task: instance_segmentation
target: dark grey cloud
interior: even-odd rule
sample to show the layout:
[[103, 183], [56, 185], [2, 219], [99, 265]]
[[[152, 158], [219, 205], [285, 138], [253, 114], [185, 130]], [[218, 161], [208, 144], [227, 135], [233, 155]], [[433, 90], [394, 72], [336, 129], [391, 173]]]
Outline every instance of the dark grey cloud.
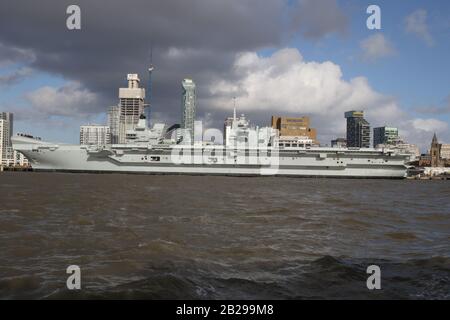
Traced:
[[[99, 95], [98, 103], [91, 112], [103, 111], [106, 106], [117, 102], [117, 88], [124, 84], [127, 73], [139, 73], [144, 81], [146, 77], [145, 71], [148, 64], [150, 42], [154, 47], [154, 63], [158, 66], [154, 78], [154, 106], [166, 111], [178, 112], [179, 107], [180, 81], [186, 76], [192, 76], [198, 84], [200, 96], [202, 92], [202, 83], [207, 82], [210, 75], [226, 73], [236, 52], [244, 50], [254, 50], [279, 44], [281, 37], [281, 11], [283, 7], [283, 0], [266, 1], [263, 6], [259, 0], [224, 1], [220, 0], [172, 0], [90, 1], [86, 0], [72, 1], [58, 1], [42, 0], [38, 6], [32, 1], [1, 2], [0, 7], [0, 48], [19, 48], [24, 52], [32, 52], [36, 59], [30, 64], [34, 68], [60, 75], [70, 80], [75, 80]], [[81, 7], [82, 29], [78, 31], [69, 31], [66, 27], [66, 7], [74, 3]], [[180, 56], [169, 56], [174, 49], [179, 50]], [[2, 53], [2, 57], [11, 57]]]
[[[234, 74], [230, 71], [236, 53], [281, 46], [286, 39], [283, 35], [289, 22], [282, 19], [287, 16], [292, 18], [294, 31], [311, 38], [317, 38], [333, 32], [345, 30], [346, 19], [333, 0], [301, 1], [296, 6], [288, 5], [288, 0], [131, 0], [127, 1], [111, 0], [42, 0], [38, 3], [30, 1], [3, 1], [0, 5], [0, 60], [12, 62], [28, 61], [31, 68], [59, 75], [70, 81], [82, 84], [79, 90], [89, 96], [92, 91], [96, 96], [91, 107], [82, 109], [84, 113], [106, 112], [107, 106], [117, 103], [117, 88], [126, 84], [126, 73], [139, 73], [142, 80], [147, 81], [146, 69], [149, 63], [149, 46], [153, 44], [153, 61], [156, 67], [153, 77], [153, 107], [155, 114], [164, 114], [175, 121], [180, 117], [180, 82], [185, 77], [191, 77], [197, 82], [199, 101], [199, 116], [209, 111], [206, 103], [208, 95], [207, 86], [212, 80], [222, 77], [230, 80]], [[66, 28], [66, 7], [75, 3], [81, 7], [82, 30], [70, 31]], [[70, 115], [74, 112], [58, 110], [51, 105], [34, 105], [35, 109], [42, 112], [55, 112]], [[218, 113], [215, 117], [220, 124], [226, 113]], [[73, 107], [69, 104], [60, 108]], [[61, 87], [57, 92], [65, 92]]]
[[13, 46], [6, 46], [0, 42], [0, 67], [7, 66], [11, 64], [20, 63], [30, 63], [35, 60], [35, 56], [31, 50], [24, 49]]
[[329, 34], [336, 33], [344, 34], [347, 30], [348, 24], [348, 18], [347, 16], [338, 5], [337, 0], [297, 0], [295, 3], [291, 13], [293, 31], [301, 33], [304, 36], [311, 39], [318, 39]]

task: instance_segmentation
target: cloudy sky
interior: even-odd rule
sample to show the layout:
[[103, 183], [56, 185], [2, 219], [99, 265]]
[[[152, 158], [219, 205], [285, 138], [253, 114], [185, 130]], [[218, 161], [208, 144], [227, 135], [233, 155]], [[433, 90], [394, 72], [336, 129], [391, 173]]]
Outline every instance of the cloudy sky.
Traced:
[[[153, 46], [153, 62], [156, 66], [153, 78], [152, 121], [180, 122], [180, 83], [184, 77], [193, 77], [198, 87], [198, 118], [204, 120], [207, 127], [222, 128], [224, 118], [232, 113], [234, 96], [239, 113], [246, 113], [255, 125], [269, 125], [271, 115], [309, 115], [322, 143], [327, 144], [332, 138], [345, 136], [344, 110], [363, 109], [372, 126], [388, 125], [399, 127], [400, 133], [407, 141], [419, 144], [424, 152], [435, 131], [442, 142], [450, 142], [450, 2], [445, 0], [420, 1], [410, 0], [381, 1], [341, 0], [130, 0], [125, 2], [116, 0], [40, 0], [37, 7], [35, 0], [0, 1], [0, 111], [15, 112], [15, 132], [27, 132], [51, 140], [77, 143], [80, 124], [105, 123], [107, 107], [117, 104], [118, 87], [126, 85], [126, 73], [139, 73], [142, 80], [147, 81], [146, 69], [149, 63], [149, 48]], [[67, 30], [66, 25], [66, 9], [72, 3], [81, 7], [81, 30]], [[366, 27], [367, 7], [376, 3], [381, 9], [381, 30], [370, 30]]]

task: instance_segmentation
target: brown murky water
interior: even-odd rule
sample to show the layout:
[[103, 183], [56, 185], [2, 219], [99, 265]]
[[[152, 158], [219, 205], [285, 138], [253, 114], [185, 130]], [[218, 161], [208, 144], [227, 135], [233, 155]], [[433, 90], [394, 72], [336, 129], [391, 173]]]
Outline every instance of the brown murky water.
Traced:
[[[0, 173], [0, 298], [182, 298], [186, 299], [269, 298], [279, 299], [314, 298], [427, 298], [450, 299], [450, 183], [446, 181], [416, 181], [226, 177], [70, 174], [54, 173]], [[382, 275], [382, 291], [369, 291], [366, 287], [366, 267], [372, 264], [380, 265]], [[66, 267], [73, 264], [81, 266], [82, 290], [75, 292], [66, 289]]]

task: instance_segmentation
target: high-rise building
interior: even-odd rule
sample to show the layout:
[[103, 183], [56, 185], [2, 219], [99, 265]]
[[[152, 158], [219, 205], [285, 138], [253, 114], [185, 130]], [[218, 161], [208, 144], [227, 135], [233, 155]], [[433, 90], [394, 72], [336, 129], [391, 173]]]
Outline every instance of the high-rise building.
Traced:
[[80, 127], [80, 145], [91, 145], [104, 146], [110, 143], [110, 127], [101, 125], [84, 125]]
[[120, 106], [111, 106], [108, 111], [108, 118], [107, 123], [110, 129], [111, 144], [115, 144], [119, 143], [120, 127]]
[[120, 113], [119, 138], [119, 143], [125, 143], [125, 135], [127, 130], [134, 130], [139, 122], [140, 115], [144, 113], [144, 109], [145, 89], [140, 87], [140, 80], [137, 74], [127, 74], [128, 88], [119, 88]]
[[277, 129], [279, 132], [280, 137], [298, 137], [310, 139], [313, 143], [317, 143], [317, 134], [316, 129], [310, 127], [310, 121], [309, 117], [284, 117], [272, 116], [271, 120], [272, 124], [272, 128]]
[[373, 129], [374, 136], [373, 137], [373, 146], [376, 147], [376, 146], [381, 144], [386, 145], [392, 145], [396, 144], [399, 140], [398, 130], [397, 128], [382, 126], [384, 127], [378, 127]]
[[350, 111], [345, 113], [345, 117], [347, 120], [347, 147], [351, 147], [368, 148], [370, 147], [370, 125], [364, 118], [364, 111]]
[[7, 136], [9, 135], [8, 130], [9, 125], [6, 120], [0, 119], [0, 165], [3, 164], [3, 161], [6, 160], [7, 144]]
[[196, 106], [196, 85], [192, 79], [184, 79], [182, 82], [182, 110], [181, 129], [185, 131], [191, 138], [191, 144], [194, 140], [194, 126]]
[[[9, 131], [10, 137], [12, 136], [13, 132], [13, 114], [9, 112], [0, 112], [0, 119], [3, 120], [7, 121], [9, 126]], [[10, 143], [10, 138], [9, 141]]]
[[13, 131], [13, 114], [8, 112], [0, 112], [0, 163], [6, 166], [13, 157], [13, 151], [11, 142], [11, 138]]

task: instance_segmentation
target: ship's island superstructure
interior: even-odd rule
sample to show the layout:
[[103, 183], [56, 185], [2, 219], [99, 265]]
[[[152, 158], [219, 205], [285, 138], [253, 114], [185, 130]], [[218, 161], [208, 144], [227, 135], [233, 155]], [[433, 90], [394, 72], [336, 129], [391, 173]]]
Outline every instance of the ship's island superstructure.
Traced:
[[181, 128], [169, 127], [162, 123], [155, 123], [150, 129], [143, 111], [133, 127], [125, 127], [125, 136], [116, 143], [101, 145], [73, 145], [48, 142], [21, 135], [12, 137], [13, 148], [23, 153], [29, 160], [34, 171], [109, 172], [159, 174], [229, 175], [246, 176], [270, 175], [275, 176], [375, 178], [405, 178], [409, 156], [387, 149], [327, 147], [319, 147], [312, 145], [309, 139], [300, 139], [287, 143], [279, 139], [278, 130], [271, 127], [257, 127], [251, 125], [244, 115], [237, 116], [234, 108], [233, 118], [228, 118], [224, 130], [223, 144], [219, 144], [212, 141], [211, 137], [221, 135], [216, 129], [203, 131], [200, 124], [192, 131]]

